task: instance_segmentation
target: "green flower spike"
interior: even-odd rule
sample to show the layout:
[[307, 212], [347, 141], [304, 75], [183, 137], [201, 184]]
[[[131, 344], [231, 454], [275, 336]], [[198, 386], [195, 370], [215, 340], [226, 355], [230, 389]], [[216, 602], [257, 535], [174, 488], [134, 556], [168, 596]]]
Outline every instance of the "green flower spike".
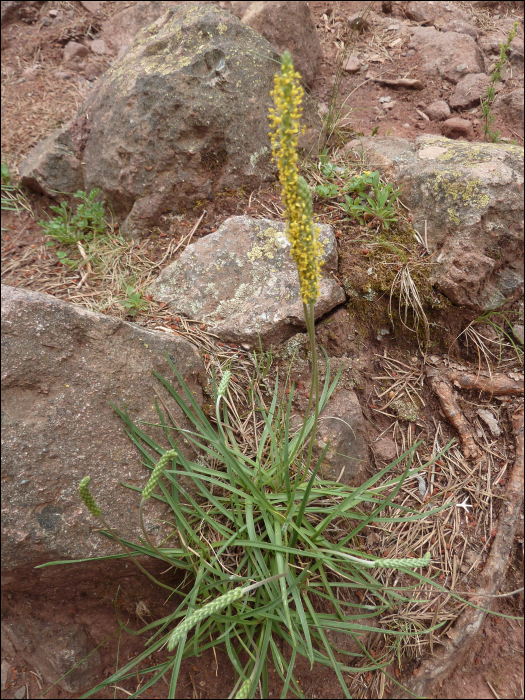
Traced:
[[393, 559], [377, 560], [373, 565], [378, 568], [390, 568], [394, 569], [403, 568], [408, 568], [412, 569], [419, 568], [425, 568], [430, 565], [431, 559], [430, 552], [427, 552], [423, 557], [418, 559], [414, 558], [398, 559]]
[[230, 370], [226, 370], [224, 373], [218, 388], [218, 397], [223, 397], [226, 393], [229, 382], [231, 378], [232, 374]]
[[173, 630], [168, 641], [168, 651], [172, 651], [183, 636], [189, 632], [197, 623], [209, 616], [219, 612], [228, 605], [238, 600], [251, 591], [261, 586], [288, 575], [288, 569], [286, 571], [253, 584], [232, 589], [223, 595], [195, 610], [191, 614], [187, 615], [181, 623]]
[[90, 476], [85, 476], [81, 481], [79, 485], [79, 493], [84, 503], [92, 515], [96, 517], [101, 517], [101, 511], [96, 502], [89, 489]]
[[189, 632], [198, 622], [220, 611], [228, 605], [243, 597], [246, 591], [246, 587], [232, 588], [232, 590], [189, 614], [175, 629], [170, 636], [168, 643], [168, 651], [171, 652], [183, 636]]
[[243, 699], [248, 698], [248, 696], [251, 684], [251, 678], [247, 678], [239, 688], [236, 695], [235, 696], [235, 700], [239, 700]]
[[161, 457], [154, 469], [147, 484], [142, 493], [142, 499], [146, 500], [150, 498], [159, 480], [162, 473], [170, 460], [177, 456], [177, 452], [174, 450], [169, 450]]

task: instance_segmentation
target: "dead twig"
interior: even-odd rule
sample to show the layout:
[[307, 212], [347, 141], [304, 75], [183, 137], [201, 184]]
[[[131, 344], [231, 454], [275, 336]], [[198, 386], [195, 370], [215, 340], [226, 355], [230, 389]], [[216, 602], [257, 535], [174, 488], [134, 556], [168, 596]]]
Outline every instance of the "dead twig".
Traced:
[[479, 373], [474, 374], [472, 373], [462, 372], [452, 369], [447, 369], [445, 372], [448, 379], [453, 382], [459, 384], [460, 387], [466, 389], [477, 389], [495, 395], [518, 395], [523, 393], [524, 389], [524, 384], [523, 379], [519, 379], [517, 374], [513, 373], [514, 377], [503, 374], [494, 374], [490, 377]]
[[476, 459], [480, 456], [480, 452], [474, 439], [473, 430], [459, 407], [455, 398], [453, 388], [449, 380], [438, 370], [432, 367], [425, 366], [425, 373], [432, 389], [439, 399], [442, 408], [445, 415], [459, 433], [461, 440], [464, 454], [466, 459]]

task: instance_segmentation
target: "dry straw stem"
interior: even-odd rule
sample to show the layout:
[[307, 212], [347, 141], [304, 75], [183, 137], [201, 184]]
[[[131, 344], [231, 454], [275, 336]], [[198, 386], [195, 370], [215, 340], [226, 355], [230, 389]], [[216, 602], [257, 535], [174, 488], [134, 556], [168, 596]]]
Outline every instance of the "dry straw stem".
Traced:
[[382, 399], [387, 396], [387, 402], [373, 409], [390, 417], [397, 418], [396, 414], [388, 413], [387, 409], [396, 402], [405, 397], [418, 413], [426, 405], [421, 392], [423, 375], [419, 361], [411, 366], [397, 359], [386, 356], [377, 355], [386, 374], [374, 376], [373, 379], [382, 383], [385, 388], [381, 389], [374, 385], [374, 390], [377, 398]]
[[[420, 473], [428, 489], [423, 497], [415, 479], [407, 479], [393, 505], [385, 512], [385, 516], [394, 517], [402, 512], [399, 507], [419, 504], [422, 510], [446, 504], [449, 508], [432, 517], [411, 523], [379, 523], [368, 527], [369, 532], [361, 546], [367, 548], [373, 556], [401, 557], [413, 552], [428, 550], [432, 556], [432, 568], [428, 578], [435, 575], [442, 586], [462, 596], [467, 596], [478, 572], [489, 552], [495, 530], [495, 511], [503, 495], [501, 482], [512, 459], [513, 448], [504, 440], [496, 442], [477, 418], [473, 426], [479, 435], [479, 448], [482, 456], [473, 463], [466, 460], [460, 450], [454, 446]], [[412, 601], [398, 607], [382, 619], [387, 628], [398, 629], [401, 622], [412, 631], [403, 642], [403, 656], [408, 659], [422, 656], [439, 648], [436, 644], [465, 609], [465, 604], [456, 602], [453, 597], [422, 583], [411, 595]], [[375, 356], [383, 370], [373, 378], [384, 385], [380, 392], [384, 397], [394, 392], [396, 398], [410, 385], [421, 391], [420, 381], [425, 377], [419, 362], [413, 366], [390, 357]], [[415, 456], [419, 466], [439, 453], [448, 440], [446, 436], [447, 424], [434, 419], [435, 429], [433, 438], [428, 437]], [[416, 439], [417, 426], [397, 419], [377, 439], [391, 434], [400, 454], [406, 452]], [[385, 690], [385, 678], [379, 671], [365, 681], [366, 674], [356, 674], [351, 689], [353, 697], [380, 696], [380, 689]], [[377, 659], [394, 661], [399, 651], [388, 638], [379, 636], [369, 649]], [[381, 571], [377, 573], [385, 590], [395, 590], [405, 582], [397, 572]], [[422, 633], [429, 627], [445, 622], [445, 627], [428, 635]], [[459, 503], [468, 503], [468, 510], [457, 507]], [[363, 603], [371, 600], [364, 594]]]
[[[205, 213], [204, 211], [189, 232], [178, 240], [174, 239], [167, 244], [153, 243], [147, 239], [141, 242], [126, 239], [112, 233], [96, 238], [89, 242], [83, 242], [79, 248], [64, 247], [68, 257], [78, 263], [74, 271], [67, 266], [58, 264], [55, 253], [44, 245], [36, 249], [28, 247], [20, 258], [14, 259], [3, 269], [2, 283], [52, 294], [56, 297], [85, 307], [92, 311], [106, 313], [122, 318], [128, 313], [121, 303], [126, 297], [122, 290], [131, 285], [136, 293], [144, 292], [160, 268], [168, 263], [190, 243]], [[163, 251], [160, 260], [156, 262], [151, 258], [159, 248]]]
[[[514, 434], [516, 456], [511, 476], [504, 496], [505, 506], [501, 510], [496, 534], [486, 563], [472, 601], [483, 608], [490, 607], [493, 599], [504, 581], [506, 570], [519, 520], [523, 499], [524, 461], [524, 439], [523, 435], [524, 417], [524, 410], [522, 406], [516, 408], [510, 407], [509, 414]], [[427, 697], [433, 685], [448, 676], [477, 634], [487, 614], [485, 610], [468, 607], [459, 618], [453, 628], [447, 630], [447, 644], [438, 648], [433, 657], [424, 662], [420, 668], [416, 678], [408, 681], [406, 690], [419, 696]], [[406, 697], [397, 692], [392, 697]]]

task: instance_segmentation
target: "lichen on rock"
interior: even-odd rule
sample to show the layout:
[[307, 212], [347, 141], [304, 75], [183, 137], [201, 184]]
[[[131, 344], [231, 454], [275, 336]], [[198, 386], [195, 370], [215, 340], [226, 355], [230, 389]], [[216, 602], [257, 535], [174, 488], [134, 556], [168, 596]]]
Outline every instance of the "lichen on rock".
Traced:
[[[166, 267], [150, 288], [154, 298], [169, 304], [173, 311], [204, 321], [221, 339], [257, 345], [259, 334], [264, 345], [284, 341], [305, 325], [297, 269], [290, 255], [290, 244], [285, 236], [285, 223], [239, 216], [226, 220], [217, 231], [188, 246], [177, 261]], [[316, 319], [346, 300], [344, 292], [329, 274], [337, 269], [337, 256], [334, 233], [330, 226], [322, 226], [320, 238], [323, 242], [324, 276], [321, 281], [321, 296], [315, 307]]]

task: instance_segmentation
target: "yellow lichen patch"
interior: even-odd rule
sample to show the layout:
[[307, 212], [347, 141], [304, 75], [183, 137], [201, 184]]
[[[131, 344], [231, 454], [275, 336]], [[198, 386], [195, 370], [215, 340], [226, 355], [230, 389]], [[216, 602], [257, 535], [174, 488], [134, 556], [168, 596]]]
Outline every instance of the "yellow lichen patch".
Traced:
[[419, 152], [419, 158], [425, 158], [424, 152], [433, 151], [432, 155], [440, 161], [445, 163], [455, 160], [463, 166], [470, 165], [497, 160], [505, 160], [508, 155], [515, 156], [522, 159], [523, 148], [513, 144], [503, 143], [491, 144], [493, 143], [469, 143], [458, 141], [452, 142], [448, 139], [437, 136], [429, 136], [422, 145], [423, 147]]
[[247, 256], [252, 263], [256, 260], [259, 260], [264, 257], [270, 260], [274, 259], [276, 253], [286, 245], [286, 240], [283, 235], [273, 227], [269, 227], [258, 234], [258, 238], [263, 240], [260, 244], [255, 243], [252, 248], [248, 253]]
[[459, 217], [456, 213], [452, 208], [448, 208], [447, 211], [449, 215], [449, 219], [454, 222], [454, 223], [459, 225], [460, 221]]
[[479, 178], [467, 180], [465, 174], [460, 171], [454, 170], [447, 170], [436, 173], [432, 187], [437, 192], [441, 192], [454, 201], [461, 199], [465, 206], [474, 206], [481, 208], [488, 206], [490, 199], [488, 195], [480, 191], [483, 186]]

